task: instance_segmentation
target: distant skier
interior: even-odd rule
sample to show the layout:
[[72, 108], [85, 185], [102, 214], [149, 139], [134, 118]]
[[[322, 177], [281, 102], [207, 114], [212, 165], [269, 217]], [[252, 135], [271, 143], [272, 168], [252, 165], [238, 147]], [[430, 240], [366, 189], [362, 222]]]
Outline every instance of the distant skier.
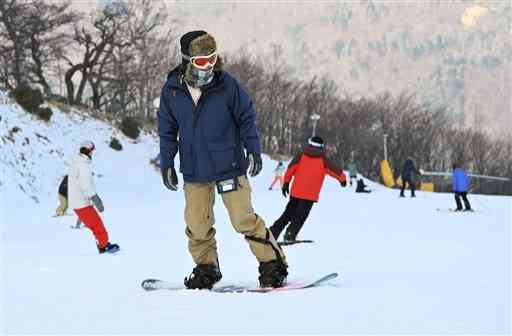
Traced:
[[[284, 184], [282, 188], [282, 193], [286, 197], [290, 194], [290, 199], [283, 213], [270, 228], [275, 238], [287, 227], [284, 238], [285, 241], [292, 241], [296, 240], [298, 234], [307, 218], [314, 203], [318, 202], [321, 189], [326, 175], [333, 177], [338, 180], [343, 187], [346, 186], [346, 177], [342, 169], [336, 167], [326, 158], [324, 141], [321, 137], [316, 136], [309, 139], [308, 144], [304, 151], [293, 158], [288, 167], [284, 179]], [[293, 184], [290, 193], [289, 186], [293, 178]]]
[[160, 139], [161, 169], [164, 186], [173, 191], [178, 190], [178, 178], [174, 165], [174, 159], [178, 151], [180, 156], [180, 170], [184, 180], [186, 233], [189, 251], [196, 265], [184, 284], [188, 289], [211, 289], [222, 277], [219, 266], [215, 234], [213, 209], [216, 189], [221, 196], [234, 229], [245, 237], [253, 254], [259, 262], [259, 282], [261, 287], [281, 287], [285, 284], [288, 273], [284, 254], [260, 216], [254, 212], [251, 199], [251, 187], [246, 173], [253, 177], [259, 174], [262, 168], [261, 145], [255, 122], [255, 113], [251, 99], [243, 87], [228, 73], [222, 70], [215, 39], [205, 31], [191, 31], [182, 36], [180, 40], [182, 63], [170, 72], [162, 89], [158, 117], [158, 130]]
[[467, 197], [467, 194], [469, 190], [470, 184], [470, 178], [460, 164], [454, 163], [453, 166], [452, 182], [453, 186], [453, 190], [457, 208], [456, 207], [455, 211], [462, 211], [463, 209], [461, 199], [462, 198], [465, 207], [464, 211], [472, 211], [471, 206]]
[[68, 175], [65, 175], [58, 187], [58, 193], [59, 205], [55, 211], [55, 213], [54, 217], [63, 216], [65, 215], [68, 208]]
[[350, 181], [349, 185], [351, 186], [353, 185], [353, 181], [357, 181], [357, 176], [358, 172], [357, 170], [357, 166], [353, 158], [352, 158], [347, 166], [347, 169], [349, 173], [349, 181]]
[[371, 191], [366, 189], [367, 185], [365, 185], [363, 180], [362, 178], [357, 181], [356, 193], [370, 193]]
[[421, 173], [415, 166], [414, 162], [410, 156], [404, 162], [402, 167], [401, 174], [402, 185], [401, 188], [400, 197], [405, 197], [404, 193], [407, 183], [411, 190], [411, 197], [415, 197], [415, 182], [414, 175], [421, 175]]
[[280, 160], [277, 166], [274, 170], [274, 178], [269, 188], [269, 190], [272, 190], [273, 186], [278, 182], [280, 183], [280, 188], [282, 188], [284, 182], [283, 177], [284, 171], [285, 173], [286, 168], [283, 162], [281, 161]]
[[91, 141], [83, 141], [79, 148], [79, 154], [75, 156], [71, 164], [68, 180], [69, 207], [73, 208], [82, 223], [91, 230], [96, 239], [99, 253], [114, 252], [119, 249], [119, 245], [110, 243], [108, 235], [101, 218], [97, 212], [96, 209], [100, 212], [104, 212], [104, 206], [102, 201], [96, 192], [91, 169], [92, 156], [95, 149], [95, 144]]

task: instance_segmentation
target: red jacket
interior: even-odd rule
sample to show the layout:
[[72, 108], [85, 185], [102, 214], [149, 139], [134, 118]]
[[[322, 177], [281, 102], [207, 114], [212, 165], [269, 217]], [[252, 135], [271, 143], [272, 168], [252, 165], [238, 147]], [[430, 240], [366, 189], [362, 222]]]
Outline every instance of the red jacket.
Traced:
[[309, 200], [317, 202], [323, 183], [324, 179], [327, 174], [340, 181], [346, 181], [346, 177], [342, 169], [336, 167], [326, 158], [324, 150], [309, 146], [303, 152], [295, 157], [290, 163], [285, 174], [284, 181], [289, 183], [293, 177], [293, 182], [290, 195], [295, 198]]

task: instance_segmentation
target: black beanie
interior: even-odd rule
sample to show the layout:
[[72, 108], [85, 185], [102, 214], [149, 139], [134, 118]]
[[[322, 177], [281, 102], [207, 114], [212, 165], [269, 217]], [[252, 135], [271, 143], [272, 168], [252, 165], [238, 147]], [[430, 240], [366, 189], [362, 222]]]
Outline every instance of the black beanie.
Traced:
[[203, 35], [207, 34], [207, 31], [198, 30], [196, 31], [192, 31], [185, 34], [180, 38], [181, 53], [185, 55], [190, 56], [190, 45], [193, 40]]
[[321, 137], [317, 136], [312, 136], [314, 137], [310, 138], [308, 142], [311, 146], [319, 148], [323, 148], [324, 146], [324, 141]]

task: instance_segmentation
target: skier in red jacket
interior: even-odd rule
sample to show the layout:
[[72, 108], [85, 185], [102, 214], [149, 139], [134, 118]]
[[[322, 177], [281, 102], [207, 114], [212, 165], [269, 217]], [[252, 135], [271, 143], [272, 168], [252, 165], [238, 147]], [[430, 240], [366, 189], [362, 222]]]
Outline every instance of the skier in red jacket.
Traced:
[[[342, 169], [337, 168], [326, 158], [325, 151], [325, 145], [323, 139], [316, 135], [308, 140], [308, 145], [303, 152], [293, 158], [289, 165], [285, 174], [282, 192], [285, 197], [290, 193], [290, 199], [283, 214], [280, 217], [270, 228], [270, 229], [276, 240], [285, 227], [290, 224], [286, 230], [284, 240], [287, 241], [294, 241], [308, 216], [313, 204], [318, 201], [325, 175], [329, 175], [338, 180], [344, 188], [346, 185], [346, 177]], [[293, 177], [291, 192], [289, 192], [289, 186]]]

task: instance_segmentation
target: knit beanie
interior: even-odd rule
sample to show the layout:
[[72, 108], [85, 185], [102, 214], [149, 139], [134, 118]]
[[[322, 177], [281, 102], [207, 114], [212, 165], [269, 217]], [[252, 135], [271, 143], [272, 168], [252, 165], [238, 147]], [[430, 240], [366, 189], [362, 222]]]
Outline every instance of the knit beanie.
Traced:
[[90, 156], [90, 153], [95, 149], [95, 145], [92, 141], [88, 140], [80, 143], [79, 149], [80, 153]]
[[[191, 57], [200, 55], [205, 56], [210, 54], [217, 50], [217, 45], [215, 39], [211, 35], [206, 32], [201, 30], [193, 31], [184, 34], [180, 39], [181, 54], [186, 56]], [[185, 58], [183, 62], [188, 62]]]
[[308, 142], [309, 145], [314, 147], [317, 148], [324, 148], [325, 144], [323, 139], [321, 137], [317, 136], [314, 136], [310, 138]]

